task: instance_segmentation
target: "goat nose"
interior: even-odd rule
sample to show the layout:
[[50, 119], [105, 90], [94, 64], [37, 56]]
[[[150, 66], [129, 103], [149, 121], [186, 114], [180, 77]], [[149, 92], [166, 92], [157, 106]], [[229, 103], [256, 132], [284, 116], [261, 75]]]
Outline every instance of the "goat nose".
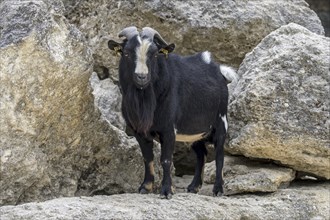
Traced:
[[147, 74], [137, 74], [137, 77], [138, 79], [143, 81], [144, 80], [147, 78]]

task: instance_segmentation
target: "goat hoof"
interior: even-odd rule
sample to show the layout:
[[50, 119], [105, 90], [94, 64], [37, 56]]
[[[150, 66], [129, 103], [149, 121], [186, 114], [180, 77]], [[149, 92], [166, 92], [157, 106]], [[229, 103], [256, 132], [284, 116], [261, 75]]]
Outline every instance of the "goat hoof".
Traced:
[[213, 192], [213, 196], [215, 197], [219, 196], [219, 197], [223, 195], [224, 191], [223, 190], [223, 186], [221, 185], [214, 185]]
[[217, 193], [213, 193], [213, 197], [219, 197], [223, 196], [223, 193], [219, 192]]
[[141, 188], [139, 191], [140, 194], [148, 194], [149, 193], [145, 188]]
[[146, 194], [150, 193], [153, 189], [153, 183], [151, 182], [146, 182], [142, 184], [139, 188], [139, 193], [142, 194]]
[[173, 193], [172, 195], [171, 193], [166, 195], [162, 194], [161, 193], [160, 198], [163, 199], [172, 199]]
[[162, 199], [166, 199], [164, 198], [168, 199], [171, 199], [173, 194], [173, 191], [171, 186], [169, 187], [167, 187], [163, 186], [161, 190], [160, 197]]
[[201, 178], [196, 180], [195, 181], [195, 177], [194, 180], [188, 185], [187, 190], [188, 193], [195, 193], [195, 194], [199, 192], [200, 188], [202, 187], [202, 183], [203, 183]]
[[213, 196], [216, 197], [220, 197], [224, 194], [223, 191], [213, 191]]
[[188, 186], [187, 191], [189, 193], [194, 193], [195, 194], [199, 192], [199, 187], [194, 187]]

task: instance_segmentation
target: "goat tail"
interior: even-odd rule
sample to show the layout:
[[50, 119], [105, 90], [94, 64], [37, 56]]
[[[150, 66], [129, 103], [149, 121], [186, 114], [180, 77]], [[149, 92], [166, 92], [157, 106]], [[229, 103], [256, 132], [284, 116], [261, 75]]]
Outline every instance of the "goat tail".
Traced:
[[237, 81], [238, 79], [238, 77], [235, 70], [232, 67], [221, 64], [220, 67], [220, 71], [222, 75], [223, 75], [226, 80], [228, 84], [234, 81]]

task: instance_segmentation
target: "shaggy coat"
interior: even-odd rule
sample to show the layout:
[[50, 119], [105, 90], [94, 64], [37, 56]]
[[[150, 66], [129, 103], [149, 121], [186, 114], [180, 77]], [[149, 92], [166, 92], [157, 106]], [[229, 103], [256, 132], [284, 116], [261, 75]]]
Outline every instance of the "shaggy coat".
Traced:
[[122, 112], [127, 125], [135, 132], [135, 136], [140, 145], [145, 162], [145, 178], [139, 190], [140, 194], [152, 191], [154, 178], [152, 145], [155, 138], [161, 142], [161, 161], [164, 172], [161, 191], [161, 197], [170, 198], [173, 193], [170, 171], [175, 141], [193, 141], [192, 148], [196, 152], [197, 162], [194, 179], [188, 187], [188, 192], [197, 193], [202, 184], [202, 176], [206, 153], [205, 143], [213, 143], [216, 151], [216, 180], [213, 190], [214, 196], [223, 193], [223, 179], [222, 172], [224, 156], [223, 147], [227, 130], [227, 113], [228, 97], [227, 80], [223, 75], [235, 74], [229, 70], [222, 74], [220, 66], [211, 60], [211, 55], [208, 51], [190, 56], [182, 56], [167, 53], [174, 49], [174, 45], [161, 44], [154, 39], [147, 38], [136, 35], [120, 44], [109, 40], [109, 48], [115, 50], [121, 54], [119, 69], [119, 75], [120, 85], [123, 97], [122, 102]]

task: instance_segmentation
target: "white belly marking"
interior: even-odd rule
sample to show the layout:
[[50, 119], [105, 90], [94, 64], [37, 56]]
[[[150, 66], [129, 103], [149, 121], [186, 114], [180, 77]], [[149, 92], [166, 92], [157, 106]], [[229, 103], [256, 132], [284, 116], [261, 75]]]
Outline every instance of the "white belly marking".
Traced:
[[181, 142], [194, 142], [202, 139], [203, 138], [204, 138], [205, 133], [201, 133], [199, 134], [188, 135], [186, 134], [176, 134], [176, 141]]

